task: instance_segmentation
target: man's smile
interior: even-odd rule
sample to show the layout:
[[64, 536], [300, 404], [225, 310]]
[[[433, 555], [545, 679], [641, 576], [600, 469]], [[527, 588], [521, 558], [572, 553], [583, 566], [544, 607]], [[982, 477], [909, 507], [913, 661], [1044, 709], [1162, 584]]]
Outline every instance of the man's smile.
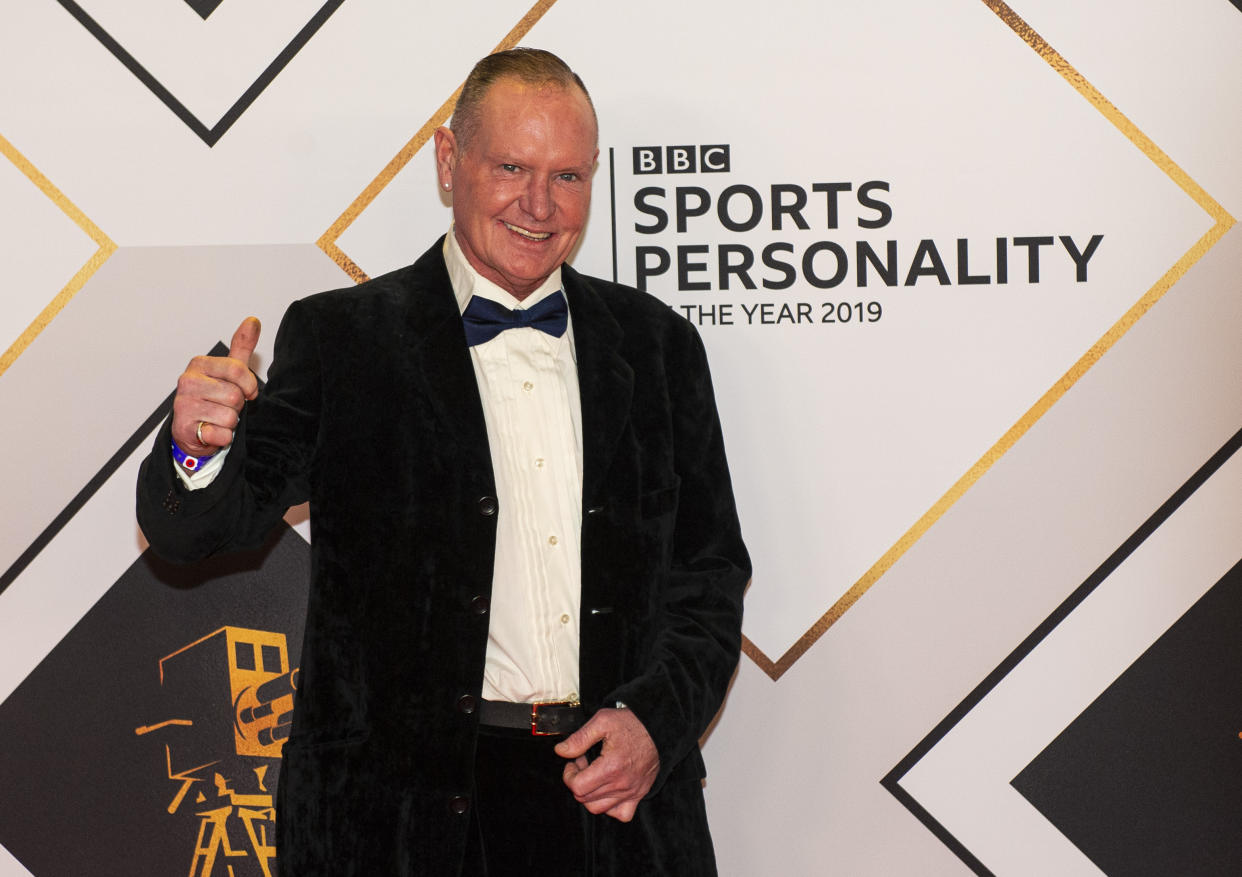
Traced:
[[507, 229], [529, 240], [536, 241], [546, 240], [551, 236], [551, 232], [534, 232], [509, 223], [501, 220]]

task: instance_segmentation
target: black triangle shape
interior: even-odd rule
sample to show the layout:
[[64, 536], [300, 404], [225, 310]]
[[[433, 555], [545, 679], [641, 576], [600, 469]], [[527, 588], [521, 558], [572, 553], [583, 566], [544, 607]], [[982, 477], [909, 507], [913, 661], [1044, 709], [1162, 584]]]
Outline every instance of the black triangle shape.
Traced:
[[216, 10], [223, 0], [184, 0], [204, 21]]

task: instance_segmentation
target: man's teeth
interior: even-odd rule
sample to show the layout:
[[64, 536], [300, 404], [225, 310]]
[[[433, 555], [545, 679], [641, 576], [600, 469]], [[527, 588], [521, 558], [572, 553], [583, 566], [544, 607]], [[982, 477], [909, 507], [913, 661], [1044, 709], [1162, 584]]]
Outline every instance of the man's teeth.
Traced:
[[535, 233], [514, 225], [508, 223], [504, 223], [508, 229], [528, 239], [539, 241], [544, 240], [550, 237], [551, 232]]

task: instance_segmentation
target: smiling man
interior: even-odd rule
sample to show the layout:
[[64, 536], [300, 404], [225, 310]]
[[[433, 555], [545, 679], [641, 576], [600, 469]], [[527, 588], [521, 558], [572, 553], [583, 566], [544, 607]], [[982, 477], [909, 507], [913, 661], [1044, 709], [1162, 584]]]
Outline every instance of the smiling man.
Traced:
[[520, 48], [484, 58], [468, 77], [450, 126], [434, 135], [438, 182], [453, 197], [453, 228], [413, 265], [353, 288], [311, 296], [291, 305], [278, 332], [268, 384], [261, 392], [246, 364], [258, 338], [257, 320], [243, 321], [227, 357], [196, 357], [179, 380], [173, 411], [139, 477], [138, 519], [155, 550], [179, 561], [257, 544], [291, 504], [311, 501], [312, 580], [299, 686], [278, 789], [278, 861], [283, 875], [696, 875], [716, 873], [702, 797], [703, 763], [696, 744], [721, 704], [739, 653], [742, 593], [749, 577], [703, 348], [693, 328], [654, 297], [578, 273], [565, 264], [585, 226], [598, 147], [595, 112], [580, 79], [552, 53]]

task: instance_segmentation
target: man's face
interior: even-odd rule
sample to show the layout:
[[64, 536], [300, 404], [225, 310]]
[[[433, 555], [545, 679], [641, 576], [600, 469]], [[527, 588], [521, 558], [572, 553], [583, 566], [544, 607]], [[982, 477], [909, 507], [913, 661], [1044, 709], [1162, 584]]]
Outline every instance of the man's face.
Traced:
[[598, 153], [594, 118], [586, 97], [576, 88], [529, 85], [515, 79], [500, 79], [489, 88], [481, 102], [479, 125], [464, 149], [446, 127], [436, 131], [436, 153], [440, 182], [452, 186], [456, 239], [474, 270], [520, 299], [530, 294], [567, 258], [581, 234], [589, 210], [591, 178]]

